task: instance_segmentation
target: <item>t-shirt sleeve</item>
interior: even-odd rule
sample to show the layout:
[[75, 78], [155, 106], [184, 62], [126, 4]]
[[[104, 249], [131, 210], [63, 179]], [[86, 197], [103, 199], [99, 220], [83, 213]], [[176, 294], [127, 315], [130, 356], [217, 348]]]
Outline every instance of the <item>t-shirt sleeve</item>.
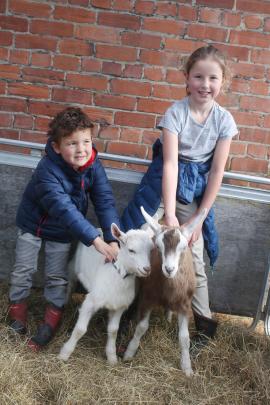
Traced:
[[158, 129], [162, 129], [164, 128], [177, 135], [182, 132], [182, 127], [181, 110], [182, 109], [178, 108], [176, 104], [173, 104], [172, 106], [168, 108], [161, 120], [157, 126]]
[[238, 134], [238, 129], [236, 125], [235, 121], [232, 115], [229, 111], [225, 110], [221, 121], [219, 133], [219, 138], [225, 139], [226, 138], [231, 138]]

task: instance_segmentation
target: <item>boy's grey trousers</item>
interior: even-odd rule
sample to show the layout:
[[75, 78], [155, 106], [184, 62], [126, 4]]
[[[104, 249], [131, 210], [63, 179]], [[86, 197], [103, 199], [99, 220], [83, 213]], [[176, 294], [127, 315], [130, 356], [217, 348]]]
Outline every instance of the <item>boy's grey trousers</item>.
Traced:
[[[42, 242], [42, 239], [29, 233], [24, 233], [19, 229], [17, 239], [15, 264], [10, 277], [10, 285], [9, 298], [11, 302], [19, 302], [24, 300], [29, 296], [32, 285], [32, 279], [33, 275], [37, 270], [38, 257]], [[45, 279], [44, 294], [46, 301], [60, 308], [66, 303], [68, 278], [67, 265], [71, 243], [63, 243], [48, 241], [44, 241], [45, 245], [45, 267], [44, 271]]]

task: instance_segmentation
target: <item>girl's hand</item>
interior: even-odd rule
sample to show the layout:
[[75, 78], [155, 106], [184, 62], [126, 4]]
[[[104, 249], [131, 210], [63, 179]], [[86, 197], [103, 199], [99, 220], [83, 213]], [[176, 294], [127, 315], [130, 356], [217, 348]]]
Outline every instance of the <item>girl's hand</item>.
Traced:
[[179, 223], [177, 217], [175, 215], [171, 216], [166, 216], [165, 214], [164, 219], [164, 221], [165, 225], [170, 226], [179, 226]]
[[110, 242], [109, 244], [113, 250], [116, 257], [117, 258], [119, 250], [119, 246], [117, 242], [115, 241]]
[[117, 258], [117, 254], [116, 249], [105, 242], [99, 237], [98, 237], [94, 239], [93, 244], [97, 251], [98, 251], [105, 256], [107, 262], [111, 262]]
[[202, 224], [198, 225], [197, 227], [191, 236], [191, 237], [189, 241], [189, 246], [191, 247], [198, 239], [202, 231]]

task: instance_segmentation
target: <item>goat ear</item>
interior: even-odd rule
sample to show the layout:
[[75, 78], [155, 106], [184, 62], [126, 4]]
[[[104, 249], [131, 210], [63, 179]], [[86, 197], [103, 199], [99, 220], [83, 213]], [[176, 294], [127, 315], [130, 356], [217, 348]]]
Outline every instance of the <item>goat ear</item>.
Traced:
[[191, 237], [192, 233], [193, 233], [197, 226], [203, 222], [207, 214], [208, 210], [205, 208], [195, 216], [191, 222], [185, 225], [181, 226], [181, 231], [184, 237], [189, 241]]
[[118, 226], [114, 223], [112, 223], [111, 226], [111, 232], [115, 239], [116, 238], [118, 241], [123, 242], [124, 242], [126, 234], [120, 230]]
[[146, 212], [142, 206], [140, 208], [143, 216], [146, 221], [150, 226], [154, 232], [158, 232], [161, 228], [161, 225], [152, 217]]

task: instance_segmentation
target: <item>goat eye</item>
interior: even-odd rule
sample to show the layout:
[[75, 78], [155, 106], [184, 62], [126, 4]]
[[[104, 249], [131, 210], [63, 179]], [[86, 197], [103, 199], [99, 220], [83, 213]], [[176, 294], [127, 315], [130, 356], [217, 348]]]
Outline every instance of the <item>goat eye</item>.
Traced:
[[136, 253], [135, 250], [131, 249], [128, 249], [129, 253], [134, 253], [132, 254]]

